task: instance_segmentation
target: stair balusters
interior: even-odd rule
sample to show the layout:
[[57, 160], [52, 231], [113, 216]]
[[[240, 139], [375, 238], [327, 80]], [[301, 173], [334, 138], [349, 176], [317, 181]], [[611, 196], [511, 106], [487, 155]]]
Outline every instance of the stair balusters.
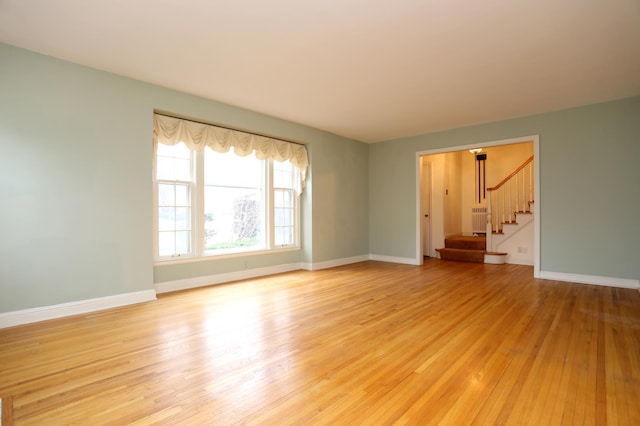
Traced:
[[534, 157], [532, 156], [518, 167], [497, 185], [487, 189], [488, 193], [487, 232], [487, 251], [493, 251], [492, 234], [497, 233], [503, 233], [503, 223], [515, 223], [515, 213], [520, 212], [530, 212], [530, 205], [533, 201], [533, 195], [534, 191], [533, 186], [533, 161]]

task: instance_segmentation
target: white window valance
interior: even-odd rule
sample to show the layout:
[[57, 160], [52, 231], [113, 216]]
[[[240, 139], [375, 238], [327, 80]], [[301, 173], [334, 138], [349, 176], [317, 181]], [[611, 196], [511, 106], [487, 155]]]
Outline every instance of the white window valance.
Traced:
[[198, 151], [208, 147], [216, 152], [225, 153], [233, 147], [233, 152], [240, 156], [246, 156], [255, 153], [256, 158], [261, 160], [268, 159], [279, 161], [289, 161], [298, 169], [300, 177], [299, 182], [300, 187], [296, 189], [299, 194], [305, 186], [306, 174], [309, 163], [306, 149], [304, 145], [284, 141], [263, 136], [173, 117], [154, 113], [154, 147], [160, 144], [172, 146], [182, 142], [191, 150]]

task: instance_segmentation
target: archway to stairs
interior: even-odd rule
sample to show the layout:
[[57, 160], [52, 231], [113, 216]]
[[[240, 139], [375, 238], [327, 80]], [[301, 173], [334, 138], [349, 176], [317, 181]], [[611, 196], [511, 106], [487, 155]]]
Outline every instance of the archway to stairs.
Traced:
[[[504, 172], [511, 166], [505, 161], [496, 161], [499, 152], [521, 152], [525, 144], [529, 144], [529, 150], [533, 149], [534, 161], [534, 178], [533, 231], [533, 240], [529, 246], [522, 247], [523, 251], [529, 252], [534, 268], [534, 276], [538, 276], [539, 268], [539, 219], [540, 215], [539, 176], [539, 139], [537, 135], [503, 140], [499, 140], [425, 151], [416, 152], [416, 238], [417, 263], [422, 265], [425, 255], [433, 257], [437, 255], [435, 248], [444, 247], [445, 236], [458, 235], [474, 235], [471, 220], [471, 206], [479, 201], [472, 194], [469, 201], [469, 192], [475, 194], [480, 183], [476, 174], [477, 168], [469, 172], [469, 160], [474, 157], [468, 151], [472, 149], [483, 148], [488, 155], [487, 168], [492, 172], [487, 174], [487, 183], [491, 185], [490, 177]], [[429, 205], [429, 211], [425, 212], [424, 204]], [[430, 170], [429, 176], [425, 176], [424, 170]], [[425, 244], [424, 238], [430, 238], [429, 244]], [[429, 194], [429, 200], [424, 201], [425, 194]], [[513, 263], [522, 263], [519, 259], [514, 259]], [[428, 220], [423, 219], [428, 212]], [[463, 191], [467, 198], [463, 200]], [[484, 194], [480, 192], [480, 201]], [[430, 186], [425, 190], [424, 185]]]

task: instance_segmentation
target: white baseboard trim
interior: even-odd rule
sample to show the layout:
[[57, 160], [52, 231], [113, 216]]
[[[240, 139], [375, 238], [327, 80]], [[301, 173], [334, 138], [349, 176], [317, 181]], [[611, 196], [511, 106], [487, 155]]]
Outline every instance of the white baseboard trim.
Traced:
[[346, 265], [361, 262], [366, 261], [370, 259], [370, 255], [361, 255], [347, 258], [335, 259], [328, 261], [312, 263], [301, 263], [301, 269], [307, 270], [311, 271], [324, 269]]
[[156, 300], [156, 294], [154, 290], [146, 290], [142, 291], [71, 302], [55, 305], [2, 313], [0, 313], [0, 328], [4, 328], [69, 316], [88, 313], [118, 307]]
[[370, 254], [369, 256], [370, 260], [380, 261], [384, 262], [395, 263], [403, 264], [414, 265], [418, 266], [419, 264], [416, 259], [412, 258], [406, 258], [389, 256]]
[[212, 285], [220, 284], [228, 282], [254, 278], [303, 269], [311, 271], [346, 265], [369, 260], [369, 255], [362, 255], [353, 257], [313, 263], [298, 263], [286, 264], [226, 273], [158, 283], [155, 284], [155, 289], [158, 294]]
[[300, 263], [293, 263], [261, 268], [257, 268], [240, 271], [191, 278], [172, 281], [163, 282], [155, 284], [155, 289], [158, 294], [183, 290], [225, 283], [228, 282], [254, 278], [302, 269]]
[[548, 271], [539, 271], [539, 278], [544, 279], [570, 282], [595, 285], [634, 289], [640, 289], [640, 280], [609, 277], [595, 276], [576, 274], [552, 272]]
[[532, 260], [524, 259], [511, 258], [507, 258], [506, 264], [514, 264], [528, 266], [533, 266], [533, 262]]

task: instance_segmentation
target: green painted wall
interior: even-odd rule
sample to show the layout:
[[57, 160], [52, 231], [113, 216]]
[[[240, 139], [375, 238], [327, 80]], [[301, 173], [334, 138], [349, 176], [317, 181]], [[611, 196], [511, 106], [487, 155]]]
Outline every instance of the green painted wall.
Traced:
[[[541, 270], [635, 279], [640, 278], [640, 242], [638, 185], [640, 181], [640, 97], [368, 145], [308, 127], [0, 44], [0, 236], [0, 313], [151, 289], [154, 283], [298, 262], [315, 263], [369, 254], [415, 258], [415, 152], [420, 151], [539, 134], [541, 177]], [[302, 197], [302, 250], [296, 251], [153, 267], [152, 258], [152, 220], [151, 147], [152, 113], [156, 109], [308, 144], [311, 163], [308, 187]]]
[[480, 125], [378, 143], [370, 146], [369, 158], [370, 206], [370, 254], [415, 258], [415, 181], [415, 152], [534, 135], [540, 135], [540, 185], [541, 267], [543, 271], [634, 279], [640, 278], [640, 263], [637, 259], [640, 252], [640, 195], [640, 97]]
[[[340, 141], [327, 139], [321, 144], [314, 145], [311, 158], [313, 165], [313, 254], [314, 262], [345, 258], [369, 253], [368, 240], [368, 222], [369, 216], [368, 207], [368, 144], [344, 144]], [[321, 158], [325, 161], [314, 161], [314, 158]], [[321, 197], [316, 191], [322, 191]]]
[[[0, 43], [0, 148], [0, 313], [151, 289], [153, 283], [298, 262], [312, 263], [368, 254], [368, 145], [304, 126], [41, 55]], [[152, 115], [154, 108], [229, 126], [308, 144], [311, 161], [309, 187], [303, 196], [302, 250], [280, 253], [154, 267], [152, 261], [152, 185], [151, 181]]]

